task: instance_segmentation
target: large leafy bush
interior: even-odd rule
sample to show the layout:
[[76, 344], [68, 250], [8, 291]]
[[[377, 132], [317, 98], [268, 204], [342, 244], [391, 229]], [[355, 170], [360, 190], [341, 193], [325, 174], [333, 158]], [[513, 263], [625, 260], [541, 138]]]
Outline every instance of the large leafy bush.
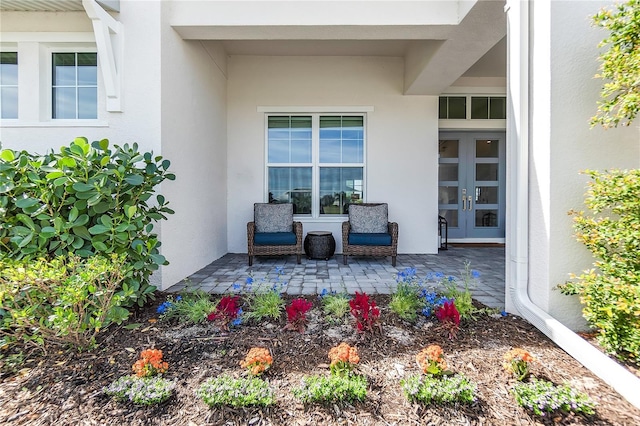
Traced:
[[175, 176], [167, 172], [170, 162], [148, 152], [140, 154], [137, 144], [110, 147], [107, 139], [90, 143], [84, 138], [77, 138], [67, 146], [62, 147], [60, 152], [38, 155], [23, 151], [19, 152], [7, 149], [0, 152], [0, 257], [13, 259], [50, 258], [71, 253], [86, 258], [96, 255], [124, 254], [131, 268], [122, 285], [124, 293], [132, 293], [138, 304], [142, 305], [155, 288], [149, 285], [149, 276], [159, 265], [168, 263], [159, 252], [160, 244], [156, 234], [152, 233], [154, 221], [166, 219], [165, 214], [173, 213], [162, 195], [157, 195], [153, 200], [154, 188], [166, 179], [174, 180]]
[[640, 353], [640, 170], [623, 171], [614, 170], [607, 172], [587, 171], [591, 178], [585, 202], [590, 212], [573, 212], [577, 237], [593, 254], [597, 260], [594, 264], [596, 269], [585, 271], [573, 281], [559, 287], [565, 294], [579, 294], [584, 307], [583, 314], [589, 323], [598, 330], [600, 343], [606, 350], [619, 356], [637, 361]]

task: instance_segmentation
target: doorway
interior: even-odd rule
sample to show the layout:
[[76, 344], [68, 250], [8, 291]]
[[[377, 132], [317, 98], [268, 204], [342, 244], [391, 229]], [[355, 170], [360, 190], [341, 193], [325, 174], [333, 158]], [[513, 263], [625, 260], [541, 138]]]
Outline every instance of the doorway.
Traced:
[[504, 242], [505, 234], [505, 188], [506, 166], [505, 145], [506, 138], [504, 132], [439, 132], [439, 188], [438, 195], [439, 215], [447, 219], [449, 242]]

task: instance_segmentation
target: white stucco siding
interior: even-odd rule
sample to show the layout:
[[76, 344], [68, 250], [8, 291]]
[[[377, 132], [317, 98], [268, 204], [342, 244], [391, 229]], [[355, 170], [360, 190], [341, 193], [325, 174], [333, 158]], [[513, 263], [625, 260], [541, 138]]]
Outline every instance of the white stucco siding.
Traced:
[[[227, 215], [226, 90], [226, 72], [225, 55], [220, 52], [221, 47], [214, 42], [185, 41], [166, 23], [162, 28], [162, 83], [161, 87], [162, 99], [162, 155], [171, 161], [171, 170], [178, 178], [174, 181], [166, 181], [162, 186], [162, 192], [176, 213], [162, 224], [162, 252], [171, 264], [162, 268], [162, 288], [166, 288], [227, 253]], [[164, 5], [164, 18], [170, 5]]]
[[[385, 57], [279, 57], [233, 56], [229, 58], [228, 101], [228, 252], [247, 252], [246, 223], [253, 219], [253, 203], [265, 201], [265, 112], [258, 112], [258, 107], [292, 107], [299, 112], [302, 107], [335, 107], [337, 113], [341, 107], [365, 106], [374, 108], [366, 117], [366, 200], [372, 202], [388, 202], [390, 220], [399, 222], [399, 253], [437, 253], [437, 96], [403, 96], [403, 62], [401, 58]], [[338, 246], [336, 252], [341, 253], [341, 219], [302, 219], [305, 233], [312, 230], [332, 230]]]
[[[593, 77], [598, 71], [598, 42], [605, 36], [604, 32], [590, 26], [589, 18], [608, 2], [580, 1], [554, 1], [549, 5], [534, 3], [536, 29], [533, 35], [534, 57], [532, 63], [533, 88], [530, 193], [530, 295], [533, 301], [556, 318], [575, 329], [585, 326], [580, 314], [581, 307], [577, 297], [563, 296], [553, 287], [567, 280], [571, 272], [577, 273], [592, 266], [593, 260], [590, 252], [575, 240], [571, 217], [566, 214], [571, 209], [582, 210], [587, 177], [579, 172], [586, 169], [640, 168], [640, 133], [638, 123], [629, 128], [604, 130], [600, 127], [590, 128], [589, 119], [594, 115], [602, 81]], [[546, 18], [547, 29], [543, 24]]]

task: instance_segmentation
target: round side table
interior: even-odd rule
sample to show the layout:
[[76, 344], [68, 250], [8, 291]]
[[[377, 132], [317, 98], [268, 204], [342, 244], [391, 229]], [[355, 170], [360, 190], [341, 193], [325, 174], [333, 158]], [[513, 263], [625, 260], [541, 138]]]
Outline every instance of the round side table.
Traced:
[[308, 259], [321, 259], [328, 260], [334, 255], [336, 246], [335, 240], [331, 232], [325, 231], [312, 231], [307, 233], [304, 242], [304, 249]]

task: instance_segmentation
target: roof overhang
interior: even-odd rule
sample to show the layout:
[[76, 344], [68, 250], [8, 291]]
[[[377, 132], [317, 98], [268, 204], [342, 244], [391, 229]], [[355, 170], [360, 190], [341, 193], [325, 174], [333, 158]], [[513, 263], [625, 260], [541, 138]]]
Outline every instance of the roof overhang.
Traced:
[[[2, 0], [0, 3], [0, 10], [5, 11], [39, 11], [54, 12], [77, 11], [85, 11], [81, 0]], [[120, 12], [120, 0], [95, 0], [106, 10], [116, 12]]]

